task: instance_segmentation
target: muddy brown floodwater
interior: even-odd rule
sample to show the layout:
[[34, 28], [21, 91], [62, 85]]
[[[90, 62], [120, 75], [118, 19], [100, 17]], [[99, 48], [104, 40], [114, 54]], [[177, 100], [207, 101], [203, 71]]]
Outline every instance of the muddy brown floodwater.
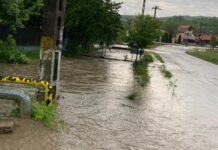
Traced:
[[[133, 76], [132, 66], [130, 62], [115, 61], [82, 57], [81, 58], [67, 59], [62, 59], [61, 80], [61, 92], [62, 98], [58, 103], [57, 109], [58, 115], [64, 122], [63, 130], [59, 131], [54, 131], [44, 127], [40, 123], [30, 120], [18, 120], [16, 128], [14, 133], [7, 135], [0, 135], [0, 150], [96, 150], [176, 150], [212, 150], [218, 149], [218, 122], [209, 120], [207, 124], [201, 119], [194, 103], [187, 102], [183, 92], [186, 85], [180, 83], [176, 77], [171, 81], [164, 79], [159, 70], [159, 63], [156, 62], [149, 67], [151, 78], [150, 84], [144, 89], [137, 86]], [[18, 75], [32, 77], [36, 77], [37, 73], [37, 63], [35, 62], [29, 66], [11, 65], [1, 65], [0, 70], [0, 74], [7, 75]], [[139, 91], [139, 100], [131, 101], [126, 98], [135, 89]], [[213, 117], [218, 116], [213, 112], [209, 112]], [[206, 105], [214, 105], [210, 103]]]

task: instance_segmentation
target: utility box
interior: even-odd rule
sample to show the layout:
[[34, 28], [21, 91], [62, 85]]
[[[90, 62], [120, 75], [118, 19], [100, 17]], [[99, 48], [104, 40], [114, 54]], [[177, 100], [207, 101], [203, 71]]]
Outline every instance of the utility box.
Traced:
[[61, 55], [63, 36], [64, 25], [64, 21], [66, 6], [66, 0], [44, 0], [45, 4], [43, 19], [42, 31], [41, 35], [40, 56], [40, 63], [39, 78], [40, 80], [44, 80], [49, 82], [53, 89], [53, 93], [54, 97], [58, 96], [58, 91], [60, 72]]

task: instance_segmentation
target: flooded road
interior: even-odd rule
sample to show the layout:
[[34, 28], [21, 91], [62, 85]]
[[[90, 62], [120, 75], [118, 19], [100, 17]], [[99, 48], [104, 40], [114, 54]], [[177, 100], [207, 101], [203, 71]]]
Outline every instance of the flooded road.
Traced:
[[[18, 121], [18, 126], [13, 134], [9, 135], [0, 135], [0, 150], [30, 150], [50, 149], [65, 150], [151, 150], [214, 150], [218, 149], [218, 87], [218, 79], [217, 81], [218, 70], [217, 66], [192, 57], [184, 54], [185, 47], [178, 47], [164, 46], [155, 49], [165, 60], [167, 69], [173, 73], [174, 77], [171, 81], [164, 79], [159, 70], [159, 62], [152, 63], [149, 68], [151, 76], [150, 84], [145, 88], [140, 88], [135, 81], [133, 75], [131, 62], [115, 61], [89, 58], [85, 57], [70, 59], [63, 59], [61, 73], [61, 91], [62, 99], [58, 103], [57, 109], [58, 115], [65, 123], [64, 129], [60, 132], [49, 130], [39, 123], [29, 120], [22, 120]], [[35, 77], [37, 74], [37, 65], [35, 63], [30, 66], [21, 67], [18, 65], [1, 65], [0, 72], [4, 75], [22, 75]], [[128, 100], [126, 97], [135, 90], [139, 92], [139, 99], [132, 101]]]

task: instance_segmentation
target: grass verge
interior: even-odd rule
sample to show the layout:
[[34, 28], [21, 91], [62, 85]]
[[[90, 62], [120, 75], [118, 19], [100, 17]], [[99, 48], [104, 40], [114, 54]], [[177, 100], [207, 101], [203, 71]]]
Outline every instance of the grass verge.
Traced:
[[154, 54], [155, 57], [159, 62], [164, 63], [165, 63], [163, 59], [159, 54], [155, 53]]
[[187, 51], [186, 53], [192, 56], [205, 60], [214, 64], [218, 65], [218, 50], [208, 50], [202, 51], [197, 50], [193, 51]]
[[174, 76], [173, 75], [170, 71], [166, 70], [166, 66], [164, 65], [163, 64], [160, 68], [161, 73], [162, 73], [165, 78], [170, 79]]
[[143, 87], [147, 85], [149, 81], [150, 77], [148, 73], [148, 64], [152, 62], [153, 62], [153, 58], [152, 55], [151, 55], [147, 53], [145, 53], [143, 59], [141, 61], [137, 62], [134, 63], [134, 73], [135, 77], [139, 84]]

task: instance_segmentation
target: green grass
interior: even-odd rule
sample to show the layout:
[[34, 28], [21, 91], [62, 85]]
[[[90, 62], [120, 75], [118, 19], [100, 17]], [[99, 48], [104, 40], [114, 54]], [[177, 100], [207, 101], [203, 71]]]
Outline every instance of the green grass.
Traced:
[[148, 64], [143, 62], [136, 62], [138, 63], [134, 63], [134, 73], [135, 77], [139, 84], [143, 87], [148, 84], [150, 78], [148, 74]]
[[55, 126], [57, 122], [56, 121], [56, 109], [54, 105], [55, 104], [51, 104], [47, 106], [45, 103], [43, 103], [39, 105], [33, 107], [32, 114], [32, 116], [35, 120], [42, 121], [45, 126], [47, 127], [51, 127]]
[[195, 57], [205, 60], [214, 64], [218, 65], [218, 50], [210, 50], [200, 51], [197, 50], [193, 51], [187, 51], [186, 53]]
[[164, 77], [169, 79], [173, 77], [172, 73], [171, 72], [167, 70], [163, 70]]
[[147, 85], [149, 83], [150, 77], [148, 73], [148, 64], [152, 62], [153, 62], [153, 58], [151, 54], [147, 53], [145, 53], [143, 59], [141, 61], [137, 62], [134, 63], [134, 73], [135, 77], [139, 84], [143, 87]]
[[163, 59], [159, 54], [155, 53], [154, 54], [155, 58], [162, 63], [165, 63]]
[[31, 50], [27, 51], [21, 50], [19, 51], [21, 52], [27, 56], [28, 58], [32, 60], [39, 59], [40, 52], [41, 51], [37, 49], [35, 50]]
[[173, 77], [173, 75], [170, 71], [166, 70], [166, 69], [165, 65], [162, 65], [160, 69], [161, 71], [161, 72], [165, 78], [169, 79]]
[[154, 62], [152, 55], [148, 53], [145, 53], [143, 59], [143, 61], [147, 63], [151, 63]]
[[138, 93], [136, 92], [134, 92], [132, 93], [126, 97], [130, 100], [134, 100], [138, 97]]

